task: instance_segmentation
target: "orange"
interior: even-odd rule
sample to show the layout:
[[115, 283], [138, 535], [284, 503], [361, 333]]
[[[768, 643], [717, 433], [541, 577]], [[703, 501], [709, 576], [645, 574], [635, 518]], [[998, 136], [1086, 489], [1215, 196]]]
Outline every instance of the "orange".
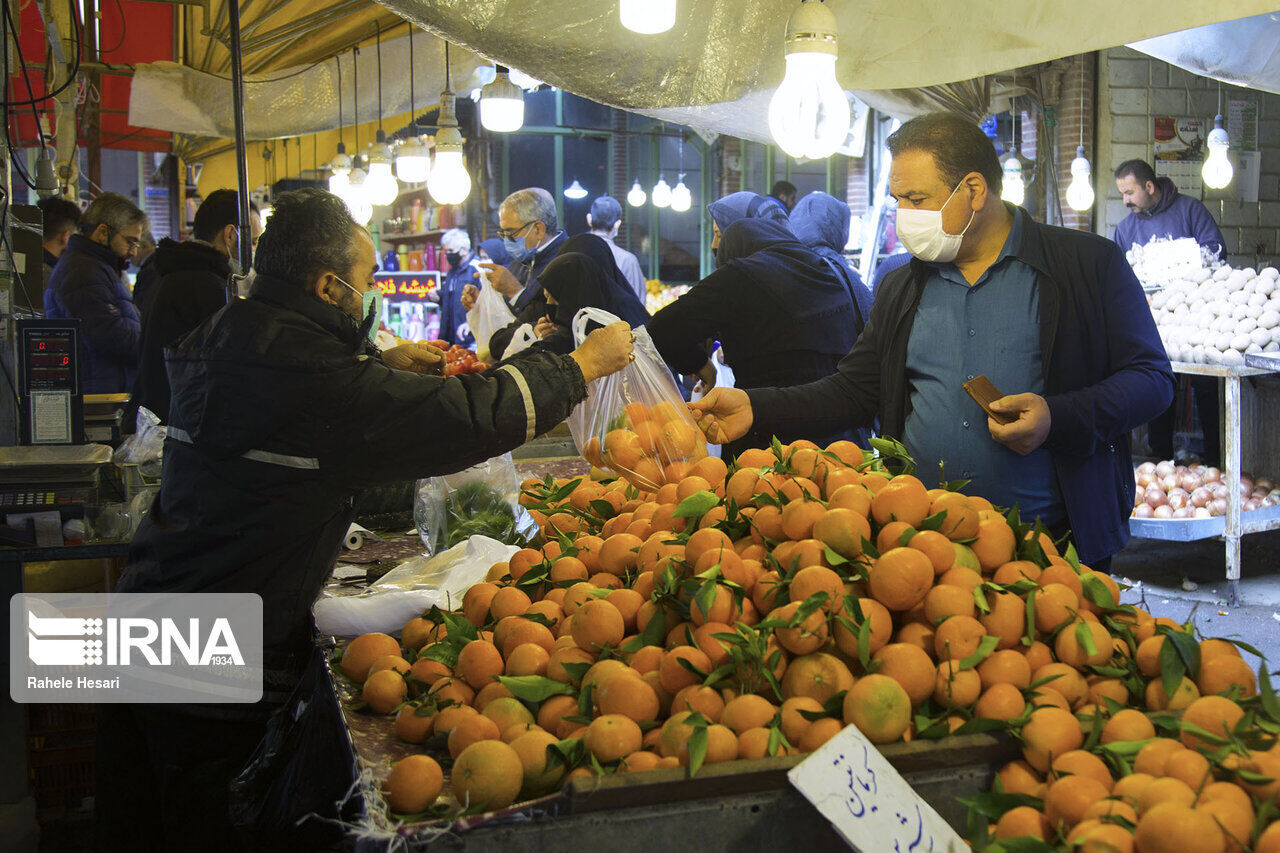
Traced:
[[671, 700], [671, 708], [677, 711], [688, 711], [700, 713], [712, 723], [720, 722], [725, 705], [725, 699], [714, 688], [694, 684], [681, 689]]
[[1212, 638], [1203, 640], [1199, 643], [1202, 664], [1225, 655], [1241, 659], [1241, 653], [1238, 647], [1228, 640]]
[[1132, 805], [1136, 808], [1139, 797], [1146, 787], [1156, 780], [1150, 774], [1140, 773], [1132, 773], [1117, 780], [1112, 790], [1112, 797]]
[[557, 784], [564, 774], [564, 768], [559, 765], [547, 768], [546, 751], [547, 746], [557, 742], [557, 738], [548, 732], [536, 730], [530, 730], [511, 741], [509, 745], [516, 753], [522, 764], [522, 785], [521, 792], [523, 797], [535, 797], [551, 791]]
[[659, 744], [659, 751], [665, 757], [677, 757], [694, 730], [694, 726], [686, 721], [692, 712], [681, 711], [672, 714], [660, 729]]
[[[821, 648], [828, 641], [829, 631], [824, 612], [820, 608], [815, 610], [795, 627], [777, 628], [774, 635], [781, 646], [794, 654], [801, 655], [809, 654]], [[769, 619], [776, 619], [789, 624], [799, 610], [801, 602], [792, 602], [770, 612]]]
[[385, 670], [392, 670], [402, 675], [406, 676], [410, 674], [411, 670], [411, 666], [405, 659], [398, 655], [387, 655], [375, 661], [369, 668], [368, 675], [372, 675], [377, 672]]
[[625, 634], [625, 621], [619, 609], [611, 602], [601, 599], [592, 599], [583, 604], [573, 617], [571, 631], [575, 643], [582, 649], [592, 653], [597, 653], [606, 646], [613, 648], [620, 644]]
[[1038, 581], [1042, 570], [1033, 562], [1022, 560], [1015, 560], [1003, 564], [995, 570], [991, 580], [995, 583], [1005, 585], [1011, 585], [1024, 580]]
[[837, 507], [828, 509], [813, 523], [811, 535], [843, 557], [853, 558], [863, 553], [863, 542], [871, 540], [871, 529], [867, 518], [853, 509]]
[[929, 655], [917, 646], [904, 643], [891, 643], [880, 649], [873, 657], [873, 661], [879, 664], [877, 673], [891, 678], [899, 683], [910, 697], [913, 706], [917, 706], [931, 696], [935, 687], [936, 668]]
[[884, 553], [873, 564], [869, 573], [869, 586], [871, 597], [881, 602], [890, 610], [901, 611], [908, 610], [922, 602], [933, 582], [934, 574], [932, 563], [922, 552], [908, 548], [895, 548]]
[[604, 540], [600, 548], [598, 556], [600, 570], [621, 577], [626, 573], [635, 569], [637, 564], [637, 551], [644, 543], [640, 537], [627, 533], [617, 533]]
[[642, 745], [643, 734], [636, 721], [620, 714], [606, 714], [595, 719], [588, 725], [584, 740], [585, 746], [600, 763], [610, 763], [640, 749]]
[[967, 567], [957, 564], [940, 576], [937, 580], [938, 584], [959, 586], [970, 592], [981, 585], [983, 581], [982, 576], [976, 571]]
[[1061, 584], [1049, 584], [1035, 591], [1034, 596], [1035, 621], [1037, 630], [1046, 634], [1051, 632], [1072, 618], [1079, 607], [1079, 599], [1071, 589]]
[[884, 525], [896, 520], [904, 522], [913, 527], [917, 527], [928, 516], [931, 502], [927, 490], [918, 478], [908, 475], [896, 476], [876, 493], [871, 502], [871, 513], [878, 524]]
[[1088, 776], [1078, 775], [1068, 775], [1057, 779], [1049, 784], [1044, 800], [1046, 816], [1052, 826], [1065, 830], [1072, 828], [1083, 819], [1087, 809], [1107, 797], [1108, 788], [1097, 780]]
[[959, 658], [944, 661], [937, 666], [933, 696], [934, 700], [944, 707], [956, 709], [968, 707], [978, 700], [981, 693], [981, 680], [975, 669], [961, 670]]
[[921, 622], [908, 622], [899, 629], [892, 638], [894, 642], [903, 643], [916, 646], [925, 651], [926, 655], [931, 655], [933, 651], [935, 633], [932, 627]]
[[983, 625], [976, 619], [970, 616], [952, 616], [936, 627], [934, 645], [936, 656], [940, 661], [950, 658], [963, 659], [976, 652], [985, 633]]
[[1154, 780], [1143, 788], [1137, 799], [1137, 810], [1141, 816], [1160, 803], [1174, 802], [1189, 807], [1194, 804], [1197, 795], [1186, 783], [1174, 778], [1162, 777]]
[[800, 711], [815, 713], [823, 711], [823, 705], [816, 700], [809, 697], [800, 696], [786, 699], [781, 705], [780, 714], [780, 723], [783, 734], [792, 746], [797, 745], [811, 721], [803, 716]]
[[392, 637], [383, 633], [367, 633], [354, 638], [344, 651], [340, 663], [343, 674], [353, 681], [363, 682], [368, 675], [370, 667], [376, 660], [391, 655], [399, 656], [401, 652], [400, 643]]
[[381, 789], [392, 814], [416, 814], [426, 811], [438, 798], [443, 788], [443, 773], [438, 763], [428, 755], [410, 755], [394, 763]]
[[708, 611], [704, 613], [701, 605], [695, 598], [690, 607], [690, 621], [695, 625], [701, 625], [710, 622], [725, 624], [737, 621], [742, 614], [733, 592], [729, 587], [718, 584], [715, 587], [715, 592]]
[[977, 511], [966, 496], [955, 492], [945, 492], [933, 500], [929, 512], [931, 516], [946, 512], [939, 531], [949, 539], [962, 541], [971, 539], [978, 535], [980, 519]]
[[1026, 703], [1022, 693], [1016, 686], [1008, 683], [998, 683], [989, 687], [981, 694], [974, 708], [974, 715], [979, 718], [1009, 721], [1018, 718], [1025, 712]]
[[1128, 803], [1119, 799], [1108, 798], [1094, 804], [1087, 809], [1085, 815], [1085, 819], [1097, 819], [1109, 817], [1120, 817], [1136, 824], [1138, 816], [1136, 810]]
[[1025, 603], [1018, 595], [1011, 593], [993, 593], [987, 592], [986, 597], [990, 612], [979, 614], [978, 619], [983, 624], [986, 635], [999, 637], [998, 650], [1012, 649], [1019, 645], [1026, 629], [1026, 612]]
[[415, 712], [421, 706], [417, 703], [409, 703], [402, 706], [396, 715], [394, 730], [397, 737], [402, 740], [409, 743], [422, 744], [431, 731], [435, 714], [422, 715]]
[[1225, 849], [1230, 853], [1238, 853], [1246, 848], [1252, 833], [1255, 817], [1252, 804], [1245, 806], [1229, 800], [1218, 800], [1195, 806], [1195, 811], [1211, 816], [1222, 831], [1226, 842]]
[[1006, 764], [998, 770], [996, 775], [1002, 789], [1005, 793], [1016, 794], [1030, 794], [1034, 792], [1043, 784], [1043, 780], [1039, 773], [1024, 760], [1016, 760]]
[[1187, 730], [1187, 725], [1193, 725], [1213, 736], [1224, 738], [1230, 733], [1244, 716], [1244, 711], [1232, 700], [1218, 696], [1206, 696], [1195, 700], [1185, 708], [1181, 721], [1183, 729], [1180, 736], [1182, 743], [1190, 748], [1214, 748], [1215, 745]]
[[1254, 849], [1254, 853], [1280, 853], [1280, 821], [1270, 825], [1261, 833], [1256, 842]]
[[498, 725], [491, 718], [481, 715], [467, 715], [458, 720], [448, 735], [448, 747], [451, 757], [456, 758], [467, 747], [475, 743], [488, 740], [500, 740], [501, 732]]
[[1083, 590], [1081, 578], [1068, 564], [1052, 564], [1043, 570], [1038, 581], [1042, 587], [1051, 583], [1059, 583], [1071, 589], [1079, 599], [1083, 600]]
[[[749, 729], [738, 736], [738, 759], [761, 759], [769, 756], [768, 745], [773, 730], [763, 727]], [[781, 756], [789, 753], [787, 748], [780, 743], [775, 754]]]
[[984, 689], [996, 684], [1009, 684], [1019, 689], [1027, 688], [1031, 681], [1031, 668], [1025, 656], [1012, 649], [994, 651], [976, 667]]
[[793, 500], [785, 505], [782, 510], [782, 523], [784, 535], [794, 541], [810, 538], [814, 529], [815, 523], [827, 513], [826, 507], [820, 501]]
[[1144, 696], [1146, 707], [1151, 710], [1179, 710], [1184, 709], [1201, 696], [1194, 682], [1184, 676], [1180, 681], [1172, 699], [1165, 692], [1162, 679], [1157, 677], [1152, 679], [1147, 685]]
[[1122, 826], [1097, 820], [1087, 820], [1075, 825], [1068, 837], [1074, 853], [1132, 853], [1134, 841], [1132, 835]]
[[1086, 678], [1088, 688], [1087, 701], [1102, 708], [1107, 707], [1104, 697], [1112, 700], [1123, 706], [1129, 705], [1130, 696], [1128, 688], [1122, 680], [1116, 678], [1091, 675]]
[[1013, 532], [1004, 518], [989, 516], [979, 522], [976, 540], [969, 545], [984, 572], [991, 572], [1000, 566], [1012, 560], [1016, 543]]
[[854, 725], [873, 743], [891, 743], [901, 738], [910, 725], [912, 708], [910, 697], [898, 682], [884, 675], [872, 674], [859, 679], [846, 694], [843, 703], [843, 716], [845, 723]]
[[630, 670], [606, 676], [596, 687], [593, 697], [602, 714], [615, 714], [625, 716], [637, 722], [657, 720], [660, 708], [658, 697], [653, 688], [642, 679], [634, 671]]
[[1188, 785], [1193, 791], [1198, 792], [1208, 781], [1212, 781], [1211, 768], [1209, 761], [1197, 751], [1186, 749], [1170, 755], [1163, 770], [1165, 776], [1178, 779]]
[[767, 726], [777, 712], [777, 708], [760, 695], [748, 694], [736, 697], [726, 702], [719, 721], [729, 728], [736, 734], [740, 734], [750, 728]]
[[696, 565], [703, 554], [709, 551], [720, 550], [733, 553], [733, 542], [724, 532], [716, 528], [704, 528], [692, 534], [685, 545], [685, 560], [692, 565]]
[[830, 613], [835, 606], [843, 604], [844, 584], [840, 576], [832, 569], [822, 566], [811, 566], [800, 569], [793, 577], [789, 588], [791, 600], [803, 602], [811, 596], [818, 593], [826, 593], [827, 597], [821, 608], [826, 612]]
[[656, 753], [642, 750], [627, 755], [618, 765], [617, 772], [642, 772], [659, 768], [661, 759]]
[[370, 675], [363, 684], [362, 698], [374, 713], [389, 714], [408, 697], [408, 685], [403, 676], [394, 670], [388, 669]]
[[709, 657], [697, 647], [682, 645], [673, 648], [665, 654], [659, 668], [660, 682], [664, 690], [673, 695], [686, 686], [700, 683], [701, 679], [678, 662], [683, 659], [704, 673], [711, 674], [711, 663]]
[[638, 462], [646, 455], [638, 433], [624, 429], [616, 429], [610, 431], [605, 435], [602, 447], [602, 458], [606, 465], [616, 471], [633, 470]]
[[1161, 674], [1160, 657], [1161, 650], [1166, 639], [1164, 635], [1155, 635], [1144, 640], [1138, 644], [1134, 657], [1135, 662], [1142, 675], [1149, 677], [1155, 677]]
[[1257, 694], [1257, 679], [1252, 668], [1241, 658], [1225, 654], [1219, 654], [1211, 660], [1210, 665], [1205, 665], [1204, 658], [1196, 682], [1200, 693], [1205, 696], [1224, 693], [1233, 688], [1238, 688], [1238, 693], [1241, 698], [1248, 698]]
[[1053, 662], [1052, 653], [1046, 644], [1038, 640], [1034, 640], [1030, 646], [1023, 647], [1021, 652], [1027, 659], [1031, 667], [1034, 676], [1035, 671], [1041, 667]]
[[913, 539], [917, 532], [913, 527], [905, 522], [894, 521], [884, 525], [876, 535], [875, 542], [876, 549], [882, 553], [897, 547], [903, 547], [904, 538], [908, 543]]
[[[1058, 633], [1054, 644], [1055, 654], [1059, 661], [1078, 668], [1104, 665], [1111, 657], [1113, 648], [1111, 635], [1103, 625], [1092, 622], [1076, 622], [1065, 627]], [[1093, 652], [1081, 642], [1079, 634], [1086, 631], [1093, 644]], [[1085, 628], [1077, 630], [1081, 624]]]
[[865, 518], [869, 516], [870, 512], [871, 502], [873, 495], [866, 487], [859, 484], [847, 484], [831, 490], [828, 502], [828, 509], [834, 509], [839, 508], [851, 510]]
[[1225, 849], [1225, 839], [1217, 823], [1211, 815], [1191, 808], [1180, 803], [1166, 802], [1152, 808], [1142, 815], [1137, 825], [1135, 836], [1137, 849], [1145, 853], [1222, 853]]
[[455, 672], [460, 677], [473, 689], [478, 690], [493, 682], [495, 677], [503, 674], [505, 666], [501, 654], [492, 642], [477, 639], [466, 644], [459, 654]]
[[1001, 816], [995, 828], [995, 839], [1001, 841], [1024, 837], [1030, 837], [1046, 841], [1050, 836], [1051, 830], [1046, 816], [1038, 810], [1029, 806], [1017, 806]]
[[727, 661], [729, 655], [729, 645], [726, 641], [716, 638], [716, 634], [731, 634], [735, 633], [729, 624], [722, 622], [708, 621], [698, 626], [693, 633], [694, 644], [707, 655], [713, 668], [718, 667]]
[[1164, 765], [1174, 753], [1180, 752], [1186, 749], [1179, 741], [1162, 737], [1154, 739], [1141, 748], [1134, 758], [1133, 765], [1134, 772], [1145, 773], [1155, 776], [1163, 775]]
[[823, 704], [838, 692], [848, 690], [854, 685], [854, 677], [847, 666], [838, 657], [820, 652], [797, 657], [788, 665], [781, 684], [784, 698], [809, 697]]
[[[868, 638], [868, 654], [872, 655], [891, 640], [893, 632], [892, 616], [885, 606], [872, 598], [857, 598], [857, 602], [863, 619], [869, 621]], [[834, 641], [839, 649], [853, 661], [859, 658], [858, 631], [852, 631], [838, 618], [833, 624]], [[860, 622], [856, 615], [846, 608], [839, 615], [859, 626]]]
[[474, 812], [504, 808], [514, 802], [518, 796], [524, 779], [524, 767], [519, 756], [511, 746], [499, 740], [486, 740], [472, 744], [459, 754], [452, 767], [450, 777], [451, 787], [455, 796], [464, 809]]
[[1110, 792], [1114, 785], [1114, 780], [1105, 763], [1097, 756], [1084, 750], [1074, 750], [1055, 757], [1051, 763], [1051, 775], [1055, 777], [1062, 777], [1071, 775], [1088, 777], [1096, 781]]
[[[530, 619], [519, 617], [508, 617], [496, 625], [494, 632], [494, 643], [502, 652], [504, 659], [518, 646], [529, 642], [539, 645], [549, 652], [554, 644], [554, 636], [548, 627]], [[543, 612], [550, 607], [542, 607], [537, 611], [533, 611], [534, 604], [526, 612]]]
[[1035, 709], [1021, 731], [1024, 743], [1023, 754], [1027, 762], [1036, 769], [1043, 772], [1049, 769], [1053, 757], [1078, 749], [1083, 745], [1084, 737], [1078, 722], [1070, 712], [1051, 706]]
[[1142, 712], [1132, 709], [1123, 709], [1115, 713], [1104, 725], [1101, 734], [1101, 743], [1144, 741], [1155, 737], [1155, 730], [1153, 724]]
[[798, 747], [800, 752], [814, 752], [843, 729], [843, 721], [827, 717], [812, 722], [801, 737]]
[[[488, 621], [490, 603], [498, 590], [497, 586], [492, 583], [483, 582], [473, 585], [463, 596], [463, 613], [465, 618], [478, 628]], [[530, 549], [524, 549], [516, 552], [511, 559], [511, 571], [515, 571], [516, 559], [526, 550], [535, 555], [540, 561], [541, 553]]]
[[972, 618], [976, 612], [976, 603], [972, 594], [961, 587], [950, 585], [938, 585], [929, 590], [924, 600], [925, 617], [929, 623], [934, 624], [953, 616], [963, 616]]
[[1082, 704], [1087, 694], [1087, 683], [1077, 670], [1067, 664], [1057, 663], [1049, 663], [1033, 671], [1032, 680], [1037, 682], [1054, 675], [1054, 679], [1042, 685], [1059, 693], [1075, 708]]
[[534, 723], [534, 717], [521, 701], [513, 697], [502, 697], [490, 701], [484, 705], [481, 711], [482, 715], [494, 721], [500, 733], [505, 732], [512, 727], [518, 725], [530, 725]]
[[[712, 764], [735, 760], [738, 756], [738, 737], [724, 725], [714, 724], [707, 727], [707, 741], [703, 764]], [[687, 766], [689, 762], [688, 742], [681, 746], [678, 755], [680, 766]]]
[[423, 617], [415, 617], [407, 622], [401, 633], [400, 645], [405, 649], [416, 652], [428, 643], [439, 639], [442, 629]]
[[936, 531], [925, 530], [919, 532], [911, 538], [907, 546], [920, 551], [928, 556], [937, 576], [944, 573], [954, 565], [956, 553], [952, 543], [944, 536]]

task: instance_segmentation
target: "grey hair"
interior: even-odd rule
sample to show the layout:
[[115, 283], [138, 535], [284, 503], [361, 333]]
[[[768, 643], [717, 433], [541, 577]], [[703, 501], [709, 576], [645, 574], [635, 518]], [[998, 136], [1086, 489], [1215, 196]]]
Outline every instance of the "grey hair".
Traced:
[[79, 230], [82, 235], [91, 235], [99, 225], [106, 225], [113, 233], [117, 233], [136, 224], [147, 224], [147, 215], [129, 199], [122, 195], [110, 192], [104, 192], [91, 202], [81, 215], [79, 222]]
[[517, 190], [506, 197], [500, 206], [510, 209], [521, 222], [542, 222], [549, 233], [558, 231], [558, 221], [554, 197], [545, 189], [535, 187]]
[[356, 232], [364, 230], [352, 218], [344, 201], [337, 196], [318, 188], [304, 188], [281, 193], [275, 200], [272, 213], [259, 240], [254, 259], [254, 268], [257, 273], [281, 279], [304, 287], [326, 271], [345, 277], [355, 264], [357, 257]]
[[467, 231], [460, 228], [450, 228], [441, 237], [441, 247], [447, 251], [456, 251], [465, 252], [470, 250], [471, 246], [471, 241]]

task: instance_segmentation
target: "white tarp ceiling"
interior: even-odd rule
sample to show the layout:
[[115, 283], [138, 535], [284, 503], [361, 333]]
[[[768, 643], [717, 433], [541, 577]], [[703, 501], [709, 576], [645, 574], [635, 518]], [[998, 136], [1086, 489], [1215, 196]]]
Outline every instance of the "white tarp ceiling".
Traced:
[[1248, 18], [1220, 23], [1135, 42], [1130, 47], [1187, 70], [1227, 83], [1280, 94], [1280, 11]]
[[[678, 0], [677, 27], [657, 36], [636, 35], [620, 26], [616, 3], [575, 0], [377, 0], [382, 5], [439, 37], [416, 37], [417, 109], [436, 102], [442, 78], [442, 38], [464, 49], [452, 50], [455, 90], [464, 95], [485, 81], [486, 59], [508, 65], [565, 90], [608, 105], [687, 125], [707, 137], [719, 133], [767, 141], [767, 101], [783, 74], [783, 32], [797, 0]], [[884, 111], [903, 116], [934, 108], [913, 89], [994, 75], [989, 109], [1002, 109], [1001, 99], [1018, 90], [1000, 86], [1000, 72], [1149, 37], [1272, 11], [1276, 0], [1235, 0], [1230, 4], [1200, 0], [1132, 0], [1120, 7], [1112, 0], [1017, 0], [1001, 3], [977, 0], [828, 0], [837, 16], [840, 42], [837, 76], [846, 90]], [[129, 110], [132, 124], [203, 136], [232, 136], [231, 100], [227, 81], [174, 65], [138, 66]], [[335, 63], [329, 61], [285, 79], [287, 69], [246, 87], [246, 122], [250, 139], [293, 136], [337, 126]], [[409, 109], [407, 37], [383, 43], [383, 114], [392, 115]], [[377, 118], [375, 51], [365, 47], [360, 54], [360, 119]], [[351, 115], [348, 52], [343, 69], [344, 121]]]

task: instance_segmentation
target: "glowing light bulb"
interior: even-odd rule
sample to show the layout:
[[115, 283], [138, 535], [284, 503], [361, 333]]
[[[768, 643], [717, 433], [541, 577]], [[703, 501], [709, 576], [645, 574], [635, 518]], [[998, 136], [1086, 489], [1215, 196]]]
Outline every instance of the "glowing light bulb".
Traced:
[[430, 169], [430, 149], [417, 137], [411, 137], [397, 148], [395, 159], [395, 172], [400, 181], [407, 183], [421, 183], [425, 181]]
[[393, 204], [399, 193], [399, 185], [392, 171], [391, 163], [385, 162], [375, 162], [370, 164], [369, 170], [365, 183], [366, 190], [370, 203], [375, 206], [387, 206]]
[[671, 29], [675, 22], [677, 0], [620, 0], [619, 5], [620, 20], [623, 26], [636, 33], [649, 35], [661, 33]]
[[671, 209], [677, 212], [684, 212], [690, 209], [692, 202], [691, 193], [683, 181], [684, 174], [680, 174], [677, 185], [672, 189], [670, 205]]
[[651, 200], [655, 207], [661, 208], [665, 208], [671, 205], [672, 199], [672, 188], [666, 183], [664, 178], [660, 177], [658, 182], [653, 188], [651, 195]]
[[1229, 137], [1223, 126], [1222, 115], [1215, 116], [1214, 128], [1209, 134], [1206, 141], [1209, 153], [1202, 169], [1202, 176], [1205, 186], [1214, 189], [1224, 189], [1233, 179], [1233, 166], [1228, 156], [1229, 144]]
[[1085, 156], [1085, 150], [1083, 145], [1077, 147], [1076, 157], [1072, 162], [1070, 169], [1072, 176], [1072, 180], [1066, 191], [1066, 199], [1069, 206], [1079, 212], [1089, 211], [1094, 205], [1095, 195], [1091, 179], [1091, 168], [1089, 162]]
[[481, 123], [488, 130], [496, 132], [512, 132], [521, 128], [524, 120], [524, 91], [512, 81], [508, 69], [502, 66], [496, 66], [496, 75], [494, 80], [483, 87], [480, 92], [479, 108]]
[[577, 179], [574, 179], [571, 185], [564, 190], [564, 196], [569, 199], [576, 200], [584, 198], [588, 195], [588, 191], [581, 185]]
[[796, 158], [823, 159], [834, 153], [847, 137], [850, 125], [849, 103], [835, 75], [837, 26], [834, 14], [820, 0], [803, 0], [789, 18], [785, 37], [786, 69], [783, 80], [770, 101], [768, 121], [771, 134], [776, 143], [789, 155]]
[[647, 199], [647, 195], [641, 186], [637, 178], [627, 195], [628, 204], [633, 207], [640, 207], [644, 205]]
[[471, 179], [466, 170], [463, 152], [463, 137], [458, 129], [455, 110], [455, 96], [447, 90], [441, 94], [439, 129], [435, 138], [436, 153], [427, 181], [427, 188], [433, 199], [440, 204], [459, 204], [467, 198], [471, 188]]
[[346, 152], [345, 145], [339, 142], [335, 156], [330, 162], [329, 168], [332, 173], [346, 175], [351, 171], [352, 165], [352, 159]]
[[1012, 155], [1006, 159], [1003, 168], [1003, 179], [1002, 200], [1015, 205], [1022, 205], [1025, 199], [1025, 187], [1021, 162], [1016, 155]]
[[349, 169], [348, 172], [335, 172], [331, 174], [328, 181], [329, 191], [335, 195], [344, 198], [349, 188]]
[[366, 186], [366, 173], [362, 168], [354, 167], [348, 177], [348, 187], [343, 196], [352, 217], [359, 225], [367, 225], [372, 218], [374, 208], [368, 197]]

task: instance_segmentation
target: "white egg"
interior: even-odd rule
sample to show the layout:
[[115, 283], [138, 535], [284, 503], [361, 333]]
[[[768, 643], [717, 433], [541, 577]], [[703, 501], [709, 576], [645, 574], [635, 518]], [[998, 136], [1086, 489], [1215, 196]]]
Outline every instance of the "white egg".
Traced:
[[1233, 336], [1231, 343], [1231, 349], [1243, 352], [1252, 343], [1252, 339], [1247, 333]]
[[1250, 333], [1250, 337], [1254, 345], [1261, 347], [1266, 346], [1271, 340], [1271, 329], [1257, 328]]
[[1230, 314], [1234, 319], [1238, 320], [1245, 317], [1250, 316], [1252, 312], [1247, 304], [1240, 303], [1233, 305]]
[[1261, 293], [1253, 292], [1249, 296], [1247, 303], [1250, 307], [1257, 308], [1267, 303], [1267, 297]]
[[1242, 352], [1233, 349], [1224, 352], [1222, 355], [1221, 363], [1230, 366], [1240, 366], [1244, 364], [1244, 356]]
[[1280, 312], [1275, 311], [1268, 308], [1260, 313], [1257, 318], [1257, 327], [1270, 329], [1280, 325]]

